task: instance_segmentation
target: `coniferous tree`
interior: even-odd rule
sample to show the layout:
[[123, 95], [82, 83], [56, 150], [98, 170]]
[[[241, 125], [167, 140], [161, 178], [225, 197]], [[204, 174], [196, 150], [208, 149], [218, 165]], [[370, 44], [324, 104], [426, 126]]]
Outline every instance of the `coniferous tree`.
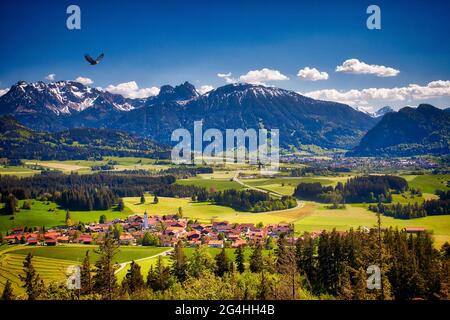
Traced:
[[154, 204], [158, 204], [159, 200], [157, 195], [155, 195], [154, 198], [153, 202]]
[[277, 259], [277, 270], [279, 273], [283, 273], [281, 270], [282, 266], [287, 263], [286, 259], [288, 258], [287, 255], [288, 248], [287, 247], [287, 241], [284, 235], [280, 235], [280, 236], [277, 242], [277, 247], [275, 250], [276, 255]]
[[245, 258], [242, 246], [238, 246], [236, 250], [235, 251], [235, 260], [237, 267], [237, 269], [239, 273], [243, 273], [245, 270]]
[[88, 294], [92, 293], [93, 282], [92, 275], [92, 267], [91, 269], [89, 250], [87, 250], [84, 258], [83, 261], [80, 272], [81, 292], [83, 294]]
[[0, 300], [7, 301], [14, 300], [14, 295], [12, 287], [12, 285], [9, 279], [8, 279], [6, 283], [1, 297]]
[[158, 260], [155, 269], [151, 265], [147, 278], [147, 286], [155, 291], [164, 291], [168, 289], [171, 284], [170, 268], [165, 266], [162, 260], [162, 256], [158, 256]]
[[145, 201], [145, 197], [143, 193], [140, 198], [140, 203], [143, 204], [144, 204], [146, 200]]
[[12, 194], [9, 194], [6, 199], [5, 205], [4, 208], [5, 214], [10, 215], [14, 215], [17, 211], [17, 201], [16, 197]]
[[18, 275], [23, 283], [22, 287], [24, 288], [28, 296], [28, 300], [35, 300], [39, 298], [43, 293], [45, 289], [44, 283], [40, 278], [35, 269], [32, 262], [33, 255], [30, 252], [26, 257], [23, 263], [24, 270], [24, 275]]
[[176, 244], [172, 258], [172, 274], [179, 280], [177, 281], [183, 282], [186, 280], [187, 274], [187, 262], [184, 250], [182, 241], [181, 240]]
[[117, 210], [121, 212], [123, 211], [125, 206], [124, 205], [123, 199], [121, 198], [119, 198], [117, 208]]
[[250, 271], [255, 273], [262, 272], [263, 262], [262, 245], [259, 241], [253, 250], [253, 251], [251, 255], [250, 262]]
[[115, 241], [110, 235], [106, 235], [103, 244], [100, 245], [98, 252], [97, 252], [100, 256], [95, 265], [95, 274], [93, 278], [94, 282], [93, 288], [95, 292], [102, 295], [103, 299], [107, 300], [111, 300], [115, 297], [117, 286], [117, 280], [115, 274], [116, 269], [114, 263], [114, 258], [118, 251], [118, 246]]
[[143, 277], [141, 273], [141, 267], [134, 261], [133, 260], [126, 275], [126, 276], [125, 280], [128, 291], [130, 295], [144, 288], [145, 285]]
[[216, 265], [216, 274], [221, 277], [225, 274], [225, 273], [230, 271], [230, 262], [227, 255], [225, 248], [222, 248], [221, 252], [215, 257]]

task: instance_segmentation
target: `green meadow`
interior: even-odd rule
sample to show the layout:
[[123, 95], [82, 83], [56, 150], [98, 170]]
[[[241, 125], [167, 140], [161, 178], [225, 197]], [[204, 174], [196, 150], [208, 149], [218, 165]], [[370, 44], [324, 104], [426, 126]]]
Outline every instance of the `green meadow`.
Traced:
[[205, 188], [208, 191], [213, 189], [217, 191], [221, 191], [229, 189], [235, 189], [237, 190], [245, 188], [238, 183], [234, 181], [230, 181], [230, 179], [212, 179], [200, 178], [202, 179], [194, 178], [187, 179], [177, 180], [176, 184], [185, 185], [192, 185]]

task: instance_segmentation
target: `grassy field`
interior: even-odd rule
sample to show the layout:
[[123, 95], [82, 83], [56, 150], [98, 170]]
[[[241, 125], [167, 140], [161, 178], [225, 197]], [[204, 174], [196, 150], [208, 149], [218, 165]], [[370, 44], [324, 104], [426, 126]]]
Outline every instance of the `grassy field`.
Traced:
[[[23, 267], [24, 255], [20, 254], [2, 254], [0, 257], [0, 290], [2, 291], [7, 280], [11, 281], [13, 287], [14, 295], [25, 295], [24, 289], [21, 287], [22, 283], [18, 275], [23, 275]], [[60, 283], [66, 280], [66, 270], [70, 265], [74, 265], [73, 261], [40, 257], [35, 257], [33, 260], [33, 264], [36, 270], [40, 275], [41, 279], [47, 284], [54, 283]]]
[[[146, 278], [151, 266], [155, 267], [158, 260], [158, 256], [153, 258], [136, 262], [141, 268], [141, 272], [145, 280]], [[126, 274], [129, 268], [128, 264], [127, 267], [122, 269], [116, 274], [119, 281], [122, 281]], [[228, 258], [234, 261], [235, 259], [235, 249], [231, 248], [225, 248]], [[208, 252], [213, 258], [223, 250], [219, 248], [207, 248]], [[244, 253], [245, 261], [247, 262], [250, 260], [250, 256], [253, 250], [249, 248], [244, 248]], [[162, 258], [165, 266], [171, 265], [171, 260], [170, 256], [163, 256]], [[192, 255], [195, 249], [193, 248], [185, 248], [184, 251], [188, 258]], [[263, 255], [268, 255], [271, 251], [273, 255], [274, 253], [270, 250], [263, 250]]]
[[[98, 258], [97, 250], [99, 246], [93, 245], [71, 245], [66, 245], [51, 247], [27, 247], [29, 246], [21, 247], [17, 247], [16, 249], [10, 250], [7, 253], [26, 255], [31, 252], [33, 256], [56, 259], [69, 260], [75, 262], [81, 263], [85, 256], [87, 250], [90, 250], [90, 259], [93, 264]], [[140, 259], [158, 254], [166, 250], [167, 248], [133, 246], [132, 246], [121, 246], [115, 258], [115, 262], [120, 263]]]
[[238, 183], [234, 181], [230, 181], [230, 179], [215, 179], [199, 178], [201, 179], [195, 178], [187, 179], [177, 180], [176, 184], [185, 185], [192, 185], [206, 188], [209, 192], [209, 190], [214, 189], [217, 191], [222, 191], [228, 189], [237, 189], [235, 190], [243, 189], [243, 186]]
[[242, 182], [251, 186], [259, 188], [265, 190], [278, 193], [284, 195], [292, 195], [296, 187], [299, 183], [306, 183], [319, 182], [324, 185], [331, 185], [336, 184], [334, 180], [327, 178], [317, 178], [301, 177], [297, 178], [289, 177], [284, 178], [257, 179], [243, 179]]
[[[45, 226], [47, 229], [54, 226], [65, 225], [65, 219], [66, 211], [58, 207], [56, 203], [52, 202], [45, 202], [34, 200], [32, 200], [32, 209], [30, 210], [21, 209], [20, 212], [16, 213], [11, 221], [12, 216], [0, 215], [0, 231], [4, 232], [18, 226], [39, 227]], [[127, 208], [122, 213], [114, 209], [102, 211], [71, 211], [71, 218], [74, 223], [80, 221], [85, 223], [97, 221], [99, 220], [100, 215], [105, 214], [108, 220], [112, 220], [116, 218], [123, 218], [132, 214], [131, 210]], [[19, 201], [19, 207], [20, 209], [24, 201]]]
[[[12, 282], [15, 294], [24, 294], [19, 275], [23, 274], [23, 262], [26, 255], [31, 252], [34, 255], [33, 260], [33, 264], [42, 279], [48, 284], [54, 282], [62, 282], [66, 280], [66, 270], [71, 265], [80, 264], [84, 257], [86, 250], [90, 250], [91, 258], [92, 262], [95, 262], [98, 256], [94, 251], [98, 247], [90, 246], [64, 245], [66, 246], [48, 247], [35, 247], [17, 246], [0, 251], [0, 291], [2, 291], [5, 284], [8, 279]], [[119, 251], [115, 258], [116, 263], [121, 263], [156, 255], [167, 250], [167, 248], [151, 247], [120, 247]]]
[[[372, 227], [376, 225], [376, 217], [375, 213], [368, 211], [364, 205], [349, 205], [344, 209], [327, 209], [325, 205], [319, 205], [315, 204], [305, 216], [294, 223], [296, 232], [327, 230], [331, 230], [335, 228], [338, 230], [343, 231], [361, 226]], [[382, 223], [384, 227], [396, 227], [400, 228], [409, 227], [423, 227], [430, 231], [433, 230], [436, 244], [439, 248], [445, 242], [450, 240], [450, 216], [430, 216], [422, 218], [405, 220], [399, 219], [395, 219], [391, 217], [382, 217]]]
[[422, 192], [427, 193], [434, 194], [437, 189], [444, 190], [450, 190], [447, 184], [448, 181], [450, 181], [450, 175], [419, 175], [415, 176], [404, 176], [408, 181], [409, 186], [412, 188], [421, 188]]

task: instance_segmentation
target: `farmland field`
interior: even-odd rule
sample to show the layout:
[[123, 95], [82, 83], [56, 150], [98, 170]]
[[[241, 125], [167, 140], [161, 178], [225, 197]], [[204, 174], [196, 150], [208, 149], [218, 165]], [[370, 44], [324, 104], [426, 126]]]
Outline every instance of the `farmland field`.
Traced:
[[[329, 230], [335, 228], [338, 230], [343, 231], [361, 226], [365, 226], [369, 228], [375, 226], [377, 221], [376, 214], [367, 210], [364, 205], [349, 205], [344, 209], [327, 209], [325, 205], [318, 205], [308, 214], [294, 223], [296, 232], [312, 231]], [[430, 231], [433, 230], [435, 242], [438, 247], [447, 241], [450, 241], [450, 216], [445, 215], [441, 216], [430, 216], [422, 218], [405, 220], [382, 216], [382, 223], [383, 227], [397, 227], [400, 229], [406, 227], [423, 227]]]
[[[91, 260], [94, 264], [98, 257], [96, 251], [99, 247], [95, 245], [60, 245], [53, 247], [38, 246], [34, 247], [21, 247], [8, 251], [8, 253], [26, 255], [31, 252], [33, 256], [56, 259], [68, 260], [81, 263], [85, 256], [87, 250], [89, 250]], [[135, 246], [121, 246], [115, 258], [115, 262], [120, 263], [128, 261], [135, 260], [158, 254], [166, 250], [166, 248]]]
[[[31, 200], [32, 204], [32, 209], [30, 210], [22, 209], [14, 215], [13, 220], [11, 220], [12, 216], [0, 215], [0, 231], [4, 232], [18, 226], [39, 227], [45, 226], [47, 229], [54, 226], [65, 225], [65, 219], [66, 211], [58, 207], [57, 203], [43, 201]], [[85, 223], [97, 221], [99, 220], [100, 215], [105, 214], [109, 220], [117, 218], [124, 218], [133, 213], [127, 208], [122, 212], [116, 211], [114, 208], [110, 210], [100, 211], [70, 211], [72, 221], [75, 222], [81, 221]], [[19, 203], [19, 209], [23, 204], [22, 199]]]
[[319, 182], [324, 185], [331, 185], [336, 183], [328, 178], [293, 177], [287, 177], [285, 178], [257, 179], [242, 179], [241, 181], [246, 184], [260, 189], [277, 193], [284, 195], [292, 195], [296, 187], [299, 183], [306, 183]]
[[228, 189], [235, 189], [237, 190], [245, 188], [238, 183], [234, 181], [230, 181], [230, 179], [214, 179], [200, 178], [202, 179], [194, 178], [189, 179], [177, 180], [176, 184], [185, 185], [192, 185], [200, 187], [204, 187], [207, 190], [215, 189], [217, 191], [222, 191]]
[[450, 190], [450, 189], [447, 183], [450, 181], [450, 175], [418, 175], [411, 177], [411, 180], [408, 180], [408, 183], [411, 188], [421, 188], [422, 192], [434, 194], [437, 189], [444, 190]]
[[[12, 283], [15, 294], [24, 294], [19, 275], [23, 273], [23, 262], [26, 255], [31, 252], [33, 255], [33, 264], [42, 279], [48, 284], [52, 282], [63, 282], [66, 278], [66, 270], [70, 265], [81, 264], [87, 249], [90, 251], [91, 261], [95, 262], [98, 255], [94, 251], [98, 246], [78, 245], [65, 245], [54, 247], [38, 247], [16, 246], [0, 251], [0, 290], [1, 292], [8, 278]], [[121, 263], [156, 255], [167, 250], [167, 248], [151, 247], [128, 247], [120, 247], [115, 259], [116, 263]]]

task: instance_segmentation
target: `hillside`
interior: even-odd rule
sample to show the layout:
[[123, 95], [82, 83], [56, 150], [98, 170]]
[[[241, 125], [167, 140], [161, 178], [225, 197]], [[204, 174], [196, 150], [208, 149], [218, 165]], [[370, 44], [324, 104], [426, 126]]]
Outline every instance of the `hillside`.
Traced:
[[416, 108], [406, 107], [396, 112], [386, 114], [379, 123], [366, 134], [362, 139], [360, 144], [348, 154], [356, 156], [407, 156], [429, 154], [448, 154], [450, 149], [450, 114], [445, 111], [423, 103]]
[[0, 119], [0, 157], [12, 159], [61, 160], [96, 158], [103, 156], [126, 156], [147, 157], [151, 156], [162, 157], [167, 156], [166, 149], [160, 146], [149, 139], [134, 136], [120, 131], [107, 129], [90, 129], [84, 128], [72, 129], [54, 133], [36, 132], [24, 126], [18, 122], [11, 116], [2, 116]]

